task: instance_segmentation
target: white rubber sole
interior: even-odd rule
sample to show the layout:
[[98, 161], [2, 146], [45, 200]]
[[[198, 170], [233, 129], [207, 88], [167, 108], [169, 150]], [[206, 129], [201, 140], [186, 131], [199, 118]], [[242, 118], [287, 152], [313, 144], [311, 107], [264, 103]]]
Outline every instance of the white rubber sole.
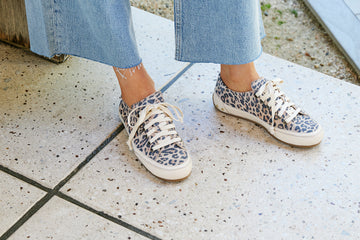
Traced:
[[164, 180], [171, 181], [179, 181], [185, 179], [191, 174], [192, 168], [192, 162], [190, 158], [188, 158], [186, 162], [180, 165], [174, 166], [165, 166], [156, 162], [153, 161], [155, 160], [150, 159], [139, 150], [135, 148], [134, 147], [134, 152], [135, 154], [146, 168], [149, 171], [155, 176]]
[[283, 142], [293, 146], [300, 147], [311, 147], [316, 145], [320, 143], [323, 138], [324, 133], [320, 125], [314, 133], [301, 133], [291, 132], [283, 129], [275, 128], [274, 130], [274, 134], [270, 133], [271, 126], [257, 117], [251, 114], [230, 106], [226, 104], [220, 99], [216, 93], [213, 93], [213, 101], [214, 105], [219, 111], [245, 119], [251, 121], [260, 125], [266, 129], [269, 133], [271, 135], [277, 139]]
[[[176, 166], [165, 166], [156, 162], [153, 160], [149, 158], [138, 149], [137, 149], [135, 145], [133, 143], [133, 151], [134, 153], [149, 172], [153, 174], [155, 176], [161, 179], [168, 181], [180, 181], [185, 179], [190, 176], [192, 169], [192, 162], [190, 158], [188, 158], [186, 162], [183, 164]], [[125, 126], [124, 122], [121, 116], [120, 115], [120, 119], [123, 124], [126, 131], [129, 135], [128, 129]]]

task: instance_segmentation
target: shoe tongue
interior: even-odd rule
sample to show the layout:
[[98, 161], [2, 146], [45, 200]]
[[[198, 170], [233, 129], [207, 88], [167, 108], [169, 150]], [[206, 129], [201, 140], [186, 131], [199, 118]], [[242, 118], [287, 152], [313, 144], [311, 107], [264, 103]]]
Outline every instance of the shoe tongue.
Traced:
[[263, 86], [266, 82], [270, 81], [268, 79], [264, 78], [260, 78], [256, 80], [251, 83], [251, 86], [254, 92], [256, 93], [262, 85]]
[[132, 105], [131, 108], [132, 109], [142, 106], [147, 106], [145, 105], [160, 103], [164, 102], [164, 99], [161, 91], [156, 91], [156, 92], [152, 94], [138, 102]]

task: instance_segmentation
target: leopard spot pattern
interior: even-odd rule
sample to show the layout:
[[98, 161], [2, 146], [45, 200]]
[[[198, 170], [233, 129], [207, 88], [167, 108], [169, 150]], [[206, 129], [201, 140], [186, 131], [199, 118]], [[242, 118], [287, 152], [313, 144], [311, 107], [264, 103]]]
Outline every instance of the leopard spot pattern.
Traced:
[[[159, 164], [166, 166], [175, 166], [183, 164], [188, 158], [188, 155], [184, 145], [183, 141], [171, 144], [156, 150], [151, 149], [158, 142], [165, 139], [165, 136], [162, 137], [155, 142], [150, 144], [149, 138], [147, 134], [150, 129], [144, 129], [145, 124], [158, 116], [155, 115], [148, 119], [142, 124], [141, 124], [133, 139], [133, 147], [137, 149], [145, 155], [153, 160]], [[139, 116], [139, 114], [142, 108], [138, 108], [130, 117], [130, 127], [128, 124], [128, 118], [130, 113], [132, 109], [150, 104], [159, 103], [164, 102], [162, 95], [163, 94], [159, 91], [150, 96], [135, 104], [131, 108], [125, 104], [125, 102], [121, 100], [119, 107], [120, 116], [125, 124], [125, 129], [129, 132], [133, 131], [131, 127], [135, 125]], [[153, 127], [158, 128], [158, 124], [154, 124]], [[172, 137], [178, 137], [177, 134]]]
[[[233, 91], [226, 86], [222, 80], [219, 75], [217, 83], [216, 82], [215, 92], [224, 103], [232, 107], [243, 111], [251, 114], [257, 117], [266, 123], [272, 126], [272, 115], [271, 108], [267, 104], [270, 99], [263, 101], [255, 95], [256, 91], [264, 84], [269, 80], [264, 78], [253, 82], [252, 87], [253, 91], [243, 92], [237, 92]], [[279, 110], [275, 112], [274, 121], [274, 127], [279, 129], [283, 129], [300, 133], [311, 133], [317, 130], [319, 127], [318, 123], [314, 120], [308, 115], [302, 111], [290, 122], [287, 124], [285, 120], [288, 116], [286, 112], [281, 116], [278, 115]]]

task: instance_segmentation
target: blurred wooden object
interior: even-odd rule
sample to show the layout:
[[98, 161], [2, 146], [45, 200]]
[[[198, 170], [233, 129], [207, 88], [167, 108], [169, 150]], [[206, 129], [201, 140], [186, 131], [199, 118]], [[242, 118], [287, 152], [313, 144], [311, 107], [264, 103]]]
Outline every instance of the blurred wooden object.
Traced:
[[[25, 0], [0, 0], [0, 40], [15, 46], [29, 50], [30, 48], [30, 40], [29, 35], [26, 15]], [[68, 55], [60, 54], [62, 55], [57, 55], [50, 59], [48, 59], [57, 63], [64, 62], [68, 57]]]

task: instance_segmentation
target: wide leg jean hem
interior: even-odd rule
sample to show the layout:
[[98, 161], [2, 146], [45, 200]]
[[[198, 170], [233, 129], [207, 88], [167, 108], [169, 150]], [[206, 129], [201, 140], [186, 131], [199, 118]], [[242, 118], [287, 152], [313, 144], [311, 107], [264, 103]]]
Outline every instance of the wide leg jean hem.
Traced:
[[87, 1], [75, 0], [51, 1], [45, 0], [25, 0], [26, 12], [28, 22], [29, 30], [31, 51], [43, 56], [50, 58], [57, 54], [67, 54], [81, 57], [121, 68], [130, 68], [136, 66], [141, 63], [141, 58], [138, 51], [131, 15], [131, 8], [128, 0]]
[[[40, 55], [50, 57], [56, 54], [69, 54], [85, 58], [121, 68], [130, 68], [142, 63], [137, 47], [132, 21], [130, 4], [128, 0], [108, 0], [104, 2], [91, 1], [86, 3], [79, 0], [50, 1], [44, 0], [25, 0], [29, 30], [31, 50]], [[265, 36], [259, 0], [201, 0], [197, 1], [185, 0], [174, 0], [176, 60], [190, 62], [208, 62], [224, 64], [243, 64], [253, 61], [262, 53], [261, 37]]]
[[[226, 60], [216, 58], [212, 59], [209, 58], [203, 59], [191, 57], [187, 58], [184, 56], [180, 56], [176, 55], [175, 58], [175, 60], [183, 62], [198, 63], [210, 63], [219, 64], [234, 65], [238, 65], [250, 63], [256, 61], [262, 55], [263, 51], [263, 47], [261, 46], [260, 45], [260, 50], [258, 54], [254, 57], [253, 58], [249, 58], [243, 59], [239, 61]], [[265, 35], [260, 38], [262, 39], [266, 37], [266, 35]]]
[[225, 1], [211, 0], [203, 1], [175, 0], [174, 8], [175, 46], [176, 44], [175, 59], [179, 61], [192, 62], [201, 62], [225, 64], [245, 64], [253, 61], [260, 56], [262, 51], [261, 40], [265, 36], [259, 0], [229, 0]]

